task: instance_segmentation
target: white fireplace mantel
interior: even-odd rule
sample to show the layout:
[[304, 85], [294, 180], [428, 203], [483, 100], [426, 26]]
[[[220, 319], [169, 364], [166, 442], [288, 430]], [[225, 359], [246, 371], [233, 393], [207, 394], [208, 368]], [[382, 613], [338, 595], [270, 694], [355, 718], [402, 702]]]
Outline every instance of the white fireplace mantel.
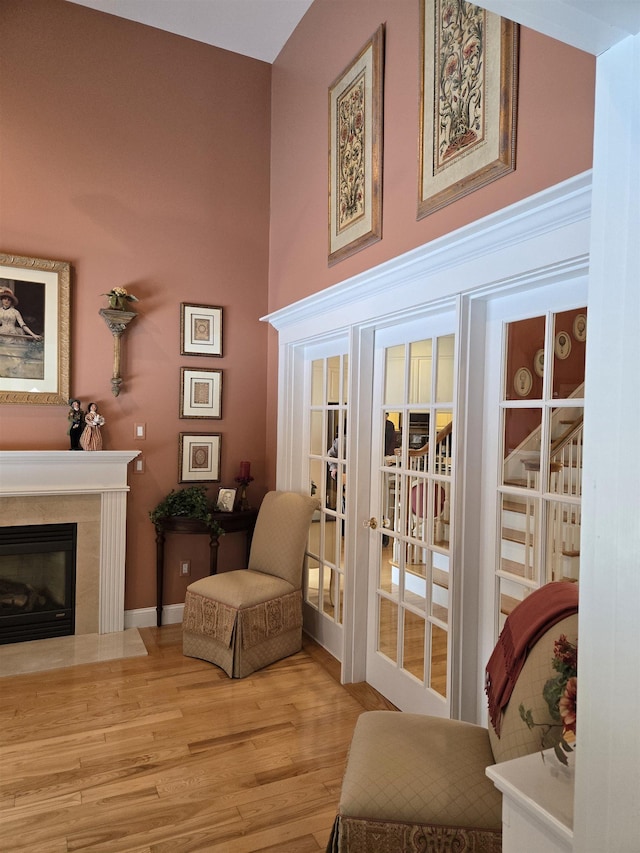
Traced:
[[124, 597], [126, 538], [126, 502], [129, 489], [127, 478], [128, 463], [138, 455], [141, 451], [104, 451], [86, 452], [43, 450], [17, 451], [0, 451], [0, 498], [24, 498], [57, 495], [100, 495], [100, 561], [99, 584], [99, 634], [124, 630]]
[[127, 464], [138, 455], [140, 451], [97, 451], [93, 452], [73, 451], [37, 450], [31, 451], [18, 450], [14, 451], [0, 451], [0, 496], [47, 494], [99, 493], [116, 490], [128, 491], [127, 476]]

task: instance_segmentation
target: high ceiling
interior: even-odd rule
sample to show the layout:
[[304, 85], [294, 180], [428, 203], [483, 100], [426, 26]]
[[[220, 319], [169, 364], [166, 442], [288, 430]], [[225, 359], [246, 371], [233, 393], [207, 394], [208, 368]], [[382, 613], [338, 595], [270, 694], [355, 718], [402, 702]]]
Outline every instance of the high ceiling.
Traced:
[[69, 0], [75, 3], [108, 13], [267, 62], [272, 63], [311, 4], [313, 0]]
[[[272, 63], [314, 0], [69, 0], [69, 1], [267, 62]], [[479, 4], [490, 10], [591, 53], [598, 55], [629, 34], [637, 34], [640, 30], [640, 0], [478, 0]]]

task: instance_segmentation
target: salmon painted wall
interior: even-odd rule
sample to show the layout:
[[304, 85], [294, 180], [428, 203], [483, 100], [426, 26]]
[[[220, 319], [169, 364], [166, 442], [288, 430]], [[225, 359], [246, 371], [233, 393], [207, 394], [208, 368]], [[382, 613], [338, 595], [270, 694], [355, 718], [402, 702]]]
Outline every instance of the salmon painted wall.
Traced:
[[[0, 252], [68, 261], [72, 264], [71, 391], [85, 402], [96, 399], [105, 418], [105, 449], [140, 449], [145, 457], [145, 474], [130, 474], [125, 608], [155, 607], [155, 537], [147, 512], [172, 488], [178, 488], [178, 436], [181, 431], [222, 433], [222, 482], [207, 486], [213, 498], [219, 486], [233, 486], [241, 459], [250, 459], [255, 480], [248, 494], [256, 501], [267, 488], [265, 441], [267, 327], [257, 320], [267, 311], [270, 113], [270, 65], [59, 0], [4, 0], [0, 6], [0, 114]], [[5, 405], [0, 407], [0, 448], [5, 449], [67, 449], [66, 407]], [[180, 302], [223, 306], [223, 358], [180, 357]], [[184, 420], [178, 418], [180, 366], [223, 369], [222, 420]], [[123, 337], [123, 390], [117, 399], [110, 393], [114, 341], [98, 311], [107, 304], [102, 294], [115, 286], [124, 286], [139, 298], [137, 318]], [[207, 537], [169, 536], [165, 603], [184, 601], [185, 581], [178, 577], [178, 559], [191, 558], [195, 574], [207, 574]], [[243, 557], [242, 536], [223, 538], [219, 556], [223, 567], [237, 567]], [[146, 440], [134, 440], [135, 423], [147, 423]]]
[[[271, 203], [271, 241], [268, 310], [273, 311], [395, 257], [591, 167], [594, 111], [595, 57], [527, 29], [520, 29], [520, 74], [516, 171], [417, 222], [419, 115], [419, 5], [417, 0], [315, 0], [274, 64], [272, 92]], [[328, 87], [354, 57], [382, 22], [386, 24], [384, 86], [383, 240], [331, 267], [327, 265], [328, 169]]]
[[[595, 57], [527, 29], [520, 30], [520, 73], [516, 171], [417, 222], [419, 119], [419, 0], [315, 0], [273, 65], [272, 103], [269, 310], [273, 311], [351, 277], [592, 167], [595, 68]], [[383, 206], [382, 240], [332, 267], [328, 267], [328, 86], [348, 65], [381, 23], [385, 23]], [[270, 394], [274, 393], [277, 350], [269, 345]], [[275, 448], [274, 406], [270, 398], [269, 448]]]

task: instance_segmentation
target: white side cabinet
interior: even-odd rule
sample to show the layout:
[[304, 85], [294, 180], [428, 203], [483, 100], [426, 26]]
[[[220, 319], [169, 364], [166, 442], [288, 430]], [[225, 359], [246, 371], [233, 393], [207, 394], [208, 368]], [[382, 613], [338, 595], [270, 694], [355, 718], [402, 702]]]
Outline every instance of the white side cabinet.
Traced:
[[537, 753], [488, 767], [486, 773], [503, 795], [502, 821], [503, 825], [503, 853], [573, 853], [573, 843], [574, 753], [568, 755], [569, 767], [561, 765], [552, 749], [543, 754]]

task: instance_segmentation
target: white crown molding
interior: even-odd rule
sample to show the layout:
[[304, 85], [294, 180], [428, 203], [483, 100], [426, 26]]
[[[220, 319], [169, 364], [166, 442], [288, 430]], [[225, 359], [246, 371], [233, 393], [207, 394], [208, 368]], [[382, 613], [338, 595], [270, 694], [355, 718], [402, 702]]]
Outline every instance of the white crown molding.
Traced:
[[[384, 296], [387, 305], [400, 309], [401, 299], [393, 300], [403, 288], [418, 286], [424, 290], [424, 303], [451, 299], [457, 294], [488, 286], [500, 278], [499, 265], [494, 262], [496, 255], [535, 240], [553, 235], [576, 224], [588, 224], [591, 210], [591, 171], [587, 171], [382, 264], [260, 318], [281, 332], [331, 311], [334, 323], [337, 311], [343, 320], [335, 328], [349, 326], [350, 306]], [[474, 279], [466, 281], [460, 270], [474, 263]], [[575, 262], [582, 270], [586, 263], [584, 251], [576, 251]], [[441, 284], [428, 290], [424, 286], [428, 279], [432, 285], [437, 276]], [[478, 263], [490, 257], [490, 263]], [[447, 283], [443, 283], [443, 274], [446, 274]]]

